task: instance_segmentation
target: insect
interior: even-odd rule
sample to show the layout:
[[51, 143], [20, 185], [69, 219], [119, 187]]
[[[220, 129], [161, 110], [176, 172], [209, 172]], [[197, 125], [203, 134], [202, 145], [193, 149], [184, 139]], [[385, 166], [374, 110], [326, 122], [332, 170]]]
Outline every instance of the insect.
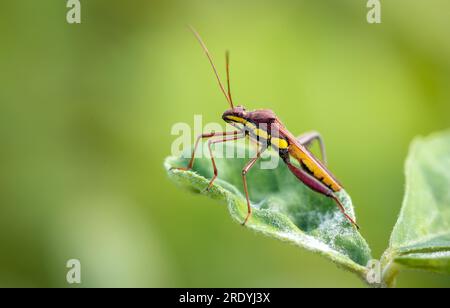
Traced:
[[[186, 171], [192, 169], [196, 150], [201, 140], [208, 139], [208, 147], [211, 158], [214, 174], [207, 188], [211, 188], [218, 175], [218, 172], [212, 150], [214, 144], [233, 141], [245, 138], [249, 138], [258, 145], [257, 154], [245, 166], [242, 170], [242, 176], [244, 191], [247, 203], [247, 215], [242, 224], [246, 224], [252, 213], [252, 209], [248, 190], [247, 175], [250, 170], [261, 157], [262, 153], [270, 147], [277, 151], [282, 160], [296, 177], [309, 188], [334, 200], [342, 213], [352, 225], [359, 229], [358, 225], [347, 213], [336, 193], [344, 188], [327, 168], [325, 146], [321, 135], [317, 132], [309, 132], [297, 137], [288, 131], [272, 110], [266, 109], [249, 111], [242, 106], [235, 106], [232, 99], [230, 83], [229, 52], [226, 53], [227, 92], [215, 66], [211, 55], [201, 37], [191, 26], [190, 28], [199, 42], [211, 65], [221, 90], [231, 108], [225, 111], [222, 116], [223, 120], [237, 129], [231, 132], [212, 132], [203, 134], [197, 137], [189, 163], [186, 168], [174, 168]], [[322, 160], [317, 159], [309, 150], [313, 141], [318, 141], [320, 148]], [[292, 159], [297, 161], [299, 165], [293, 164]]]

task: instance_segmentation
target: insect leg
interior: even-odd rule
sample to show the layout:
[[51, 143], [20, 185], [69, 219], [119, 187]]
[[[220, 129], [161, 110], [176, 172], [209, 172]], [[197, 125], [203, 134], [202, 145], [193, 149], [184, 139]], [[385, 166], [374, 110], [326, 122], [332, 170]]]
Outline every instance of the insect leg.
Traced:
[[256, 157], [250, 160], [242, 170], [242, 174], [244, 190], [246, 198], [248, 211], [245, 219], [242, 225], [245, 225], [252, 213], [249, 196], [246, 176], [248, 172], [255, 164], [262, 154], [267, 148], [268, 147], [263, 147], [262, 151], [258, 151]]
[[213, 167], [214, 175], [209, 184], [207, 188], [208, 191], [212, 186], [218, 175], [217, 167], [216, 166], [215, 161], [212, 150], [212, 145], [225, 142], [233, 141], [244, 138], [245, 136], [246, 135], [241, 132], [236, 131], [236, 135], [232, 137], [225, 138], [214, 140], [209, 140], [208, 143], [209, 152], [210, 154]]
[[349, 221], [359, 229], [359, 227], [355, 221], [346, 213], [345, 209], [340, 200], [336, 196], [332, 190], [312, 176], [300, 168], [295, 166], [287, 159], [285, 162], [292, 173], [301, 181], [311, 189], [332, 199], [336, 202], [340, 210]]
[[217, 132], [205, 133], [198, 136], [196, 140], [188, 166], [183, 168], [178, 168], [172, 167], [171, 170], [174, 170], [172, 169], [178, 170], [187, 171], [192, 169], [194, 162], [195, 156], [200, 140], [204, 139], [208, 139], [212, 137], [219, 136], [236, 135], [241, 132], [237, 131], [233, 131], [231, 132]]
[[296, 138], [303, 146], [309, 147], [314, 140], [317, 140], [319, 143], [323, 163], [326, 165], [327, 163], [327, 159], [324, 141], [320, 133], [316, 131], [312, 131], [303, 134]]

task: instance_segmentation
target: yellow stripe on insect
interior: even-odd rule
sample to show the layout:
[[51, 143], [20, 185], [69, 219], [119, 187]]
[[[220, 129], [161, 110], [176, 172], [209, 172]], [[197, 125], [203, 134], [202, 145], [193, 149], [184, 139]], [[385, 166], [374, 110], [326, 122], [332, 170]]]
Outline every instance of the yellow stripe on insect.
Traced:
[[275, 138], [277, 137], [272, 137], [271, 142], [271, 144], [280, 149], [284, 149], [288, 148], [288, 143], [285, 139]]
[[288, 148], [288, 143], [285, 139], [277, 138], [271, 138], [271, 137], [266, 130], [259, 128], [254, 124], [250, 122], [243, 118], [235, 116], [228, 116], [227, 118], [232, 121], [244, 124], [245, 125], [257, 136], [266, 140], [271, 139], [271, 143], [275, 146], [280, 149], [284, 149]]
[[253, 129], [253, 130], [255, 134], [256, 135], [261, 138], [266, 139], [266, 140], [269, 139], [269, 135], [265, 130], [258, 128], [257, 128]]
[[226, 117], [230, 120], [244, 124], [246, 124], [249, 122], [243, 118], [235, 116], [228, 116]]
[[228, 116], [227, 118], [235, 122], [241, 123], [245, 125], [250, 129], [251, 129], [256, 136], [266, 139], [269, 139], [269, 134], [263, 129], [258, 128], [257, 126], [243, 118], [235, 116]]
[[290, 154], [300, 162], [304, 164], [304, 165], [313, 175], [316, 178], [336, 192], [341, 190], [343, 188], [335, 180], [316, 163], [305, 153], [297, 147], [290, 147]]

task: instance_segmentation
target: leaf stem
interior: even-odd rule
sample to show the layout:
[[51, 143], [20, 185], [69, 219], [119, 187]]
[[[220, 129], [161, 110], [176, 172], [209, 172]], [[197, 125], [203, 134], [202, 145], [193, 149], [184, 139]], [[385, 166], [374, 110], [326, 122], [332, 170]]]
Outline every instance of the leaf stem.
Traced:
[[399, 265], [395, 263], [394, 259], [395, 261], [396, 252], [391, 250], [387, 250], [382, 257], [381, 261], [382, 275], [381, 273], [382, 283], [383, 287], [391, 288], [395, 288], [396, 286], [397, 277], [400, 271]]

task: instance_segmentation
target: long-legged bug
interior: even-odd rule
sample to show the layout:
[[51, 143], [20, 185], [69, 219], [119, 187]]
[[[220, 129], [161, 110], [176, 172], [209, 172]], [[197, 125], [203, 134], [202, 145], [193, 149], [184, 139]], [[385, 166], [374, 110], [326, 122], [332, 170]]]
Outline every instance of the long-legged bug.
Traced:
[[[217, 169], [212, 150], [214, 144], [232, 141], [248, 137], [257, 143], [258, 149], [256, 157], [250, 160], [242, 170], [243, 185], [248, 209], [247, 215], [242, 224], [245, 225], [251, 215], [252, 211], [248, 190], [246, 175], [255, 164], [265, 150], [271, 147], [277, 150], [283, 161], [294, 175], [309, 188], [334, 200], [342, 213], [355, 227], [360, 228], [353, 219], [347, 214], [343, 205], [335, 193], [340, 191], [344, 188], [327, 168], [325, 147], [321, 135], [317, 132], [310, 132], [297, 137], [288, 131], [272, 110], [266, 109], [248, 111], [242, 106], [234, 106], [231, 94], [229, 62], [229, 53], [226, 51], [227, 92], [225, 89], [213, 61], [213, 59], [201, 37], [194, 29], [190, 27], [208, 58], [218, 82], [220, 88], [231, 108], [225, 111], [222, 116], [223, 120], [238, 130], [230, 132], [213, 132], [200, 135], [196, 140], [189, 164], [186, 168], [175, 168], [179, 170], [189, 170], [193, 167], [196, 150], [201, 139], [209, 139], [208, 146], [214, 171], [214, 175], [209, 184], [207, 189], [211, 188], [218, 175]], [[316, 139], [319, 143], [322, 157], [322, 161], [316, 158], [309, 150], [310, 145]], [[291, 162], [291, 158], [297, 160], [301, 167], [296, 166]], [[214, 140], [213, 137], [222, 137]]]

